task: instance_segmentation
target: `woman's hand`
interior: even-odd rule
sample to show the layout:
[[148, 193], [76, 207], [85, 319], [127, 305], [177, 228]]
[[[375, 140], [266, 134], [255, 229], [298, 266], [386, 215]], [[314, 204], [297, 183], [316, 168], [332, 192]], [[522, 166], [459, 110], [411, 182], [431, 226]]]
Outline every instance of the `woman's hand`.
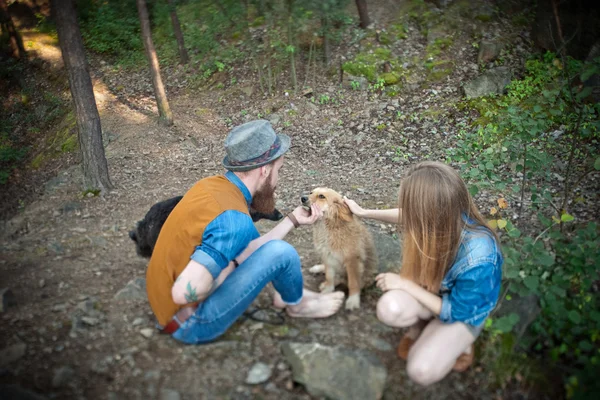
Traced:
[[353, 200], [349, 199], [345, 196], [344, 195], [343, 199], [346, 204], [354, 215], [361, 217], [365, 216], [365, 210], [361, 207]]
[[310, 225], [314, 223], [323, 216], [323, 212], [317, 204], [311, 204], [311, 210], [309, 211], [305, 209], [301, 206], [297, 207], [293, 212], [293, 213], [297, 220], [300, 225]]
[[410, 282], [409, 280], [403, 278], [399, 275], [395, 273], [383, 273], [376, 276], [376, 284], [378, 288], [385, 292], [391, 290], [405, 290]]

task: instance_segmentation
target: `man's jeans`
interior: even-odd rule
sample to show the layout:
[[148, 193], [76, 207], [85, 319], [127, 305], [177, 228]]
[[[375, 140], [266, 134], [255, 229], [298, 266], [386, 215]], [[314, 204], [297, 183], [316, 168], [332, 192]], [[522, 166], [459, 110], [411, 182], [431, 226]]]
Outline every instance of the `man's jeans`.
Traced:
[[268, 283], [271, 282], [286, 304], [294, 305], [299, 303], [302, 297], [303, 289], [303, 282], [300, 259], [294, 247], [282, 240], [272, 240], [263, 245], [233, 271], [225, 280], [207, 299], [200, 303], [195, 313], [182, 324], [179, 329], [172, 334], [174, 338], [185, 343], [192, 344], [203, 343], [213, 341], [225, 332], [245, 311]]

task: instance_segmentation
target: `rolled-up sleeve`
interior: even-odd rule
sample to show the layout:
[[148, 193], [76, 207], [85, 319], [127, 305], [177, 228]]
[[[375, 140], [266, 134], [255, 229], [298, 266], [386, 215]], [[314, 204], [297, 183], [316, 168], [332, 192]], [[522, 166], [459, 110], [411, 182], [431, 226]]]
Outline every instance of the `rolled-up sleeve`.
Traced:
[[229, 263], [232, 260], [245, 249], [250, 242], [259, 236], [250, 216], [237, 210], [227, 210], [214, 219], [205, 229], [202, 239], [202, 243], [197, 247], [191, 257], [191, 259], [206, 267], [215, 279], [220, 273]]
[[470, 325], [477, 326], [481, 325], [489, 315], [496, 305], [499, 297], [501, 280], [501, 268], [490, 261], [477, 264], [458, 276], [454, 284], [450, 291], [442, 294], [442, 307], [440, 315], [440, 320], [445, 323], [462, 322]]

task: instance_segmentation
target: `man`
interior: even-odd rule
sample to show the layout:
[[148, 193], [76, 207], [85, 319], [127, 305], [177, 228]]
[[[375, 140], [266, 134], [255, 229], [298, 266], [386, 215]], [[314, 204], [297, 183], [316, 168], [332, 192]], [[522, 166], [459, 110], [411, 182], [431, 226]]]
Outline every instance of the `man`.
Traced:
[[242, 314], [268, 283], [272, 282], [275, 289], [274, 307], [284, 308], [291, 317], [325, 318], [336, 313], [342, 305], [344, 296], [342, 292], [320, 294], [304, 289], [299, 256], [294, 248], [282, 240], [292, 228], [313, 223], [323, 215], [318, 206], [313, 206], [310, 213], [299, 206], [267, 234], [260, 237], [248, 212], [250, 203], [258, 212], [271, 212], [274, 207], [274, 192], [284, 160], [283, 155], [290, 147], [290, 138], [282, 134], [276, 134], [268, 121], [258, 120], [246, 123], [233, 129], [225, 140], [226, 156], [222, 162], [229, 173], [202, 179], [191, 188], [173, 210], [162, 227], [147, 270], [147, 289], [149, 301], [162, 331], [185, 343], [202, 343], [212, 341], [224, 333]]

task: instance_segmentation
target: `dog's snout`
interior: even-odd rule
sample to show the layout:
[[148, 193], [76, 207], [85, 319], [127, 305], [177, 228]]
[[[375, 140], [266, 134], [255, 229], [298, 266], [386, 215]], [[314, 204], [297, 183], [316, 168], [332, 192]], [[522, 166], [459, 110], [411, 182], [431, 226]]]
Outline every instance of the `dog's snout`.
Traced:
[[308, 196], [304, 195], [302, 196], [301, 197], [301, 202], [303, 203], [307, 203], [308, 201]]

